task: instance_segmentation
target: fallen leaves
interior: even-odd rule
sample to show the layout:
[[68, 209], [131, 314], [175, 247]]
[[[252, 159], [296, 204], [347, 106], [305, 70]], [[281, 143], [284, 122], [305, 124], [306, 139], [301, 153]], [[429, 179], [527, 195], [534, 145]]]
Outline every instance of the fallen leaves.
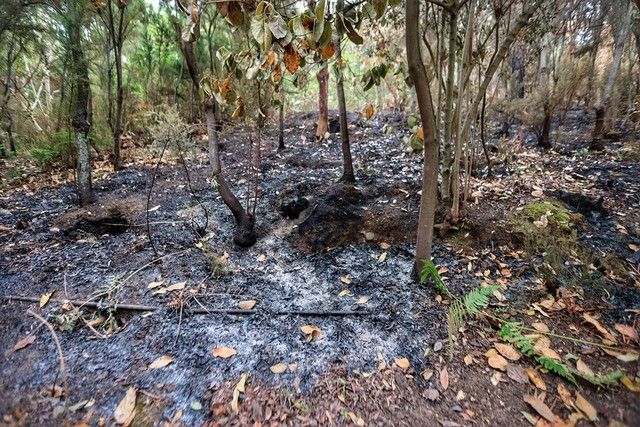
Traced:
[[548, 327], [545, 323], [541, 322], [536, 322], [532, 323], [532, 326], [535, 330], [546, 333], [550, 332], [549, 328]]
[[362, 296], [358, 298], [358, 300], [354, 303], [359, 304], [365, 304], [369, 301], [369, 297], [365, 296]]
[[174, 359], [173, 357], [168, 355], [165, 355], [160, 357], [155, 360], [149, 365], [149, 369], [157, 369], [165, 367], [172, 363]]
[[521, 357], [520, 353], [510, 344], [496, 343], [494, 346], [499, 353], [508, 360], [515, 361], [519, 360]]
[[306, 338], [306, 342], [308, 343], [310, 342], [319, 340], [321, 335], [321, 331], [318, 327], [311, 325], [305, 325], [300, 328], [300, 330], [305, 334]]
[[16, 351], [20, 350], [30, 345], [35, 341], [36, 337], [35, 335], [30, 335], [17, 342], [14, 346], [13, 350]]
[[554, 414], [552, 410], [540, 399], [534, 396], [530, 395], [524, 395], [523, 399], [527, 403], [541, 416], [551, 423], [554, 423], [558, 417]]
[[217, 347], [212, 350], [212, 354], [214, 357], [218, 357], [223, 358], [225, 359], [233, 356], [237, 354], [237, 351], [235, 349], [228, 347]]
[[605, 327], [601, 325], [599, 321], [587, 313], [584, 313], [583, 316], [584, 320], [595, 327], [598, 332], [600, 333], [603, 338], [612, 343], [616, 343], [615, 337]]
[[626, 387], [631, 391], [635, 393], [640, 393], [640, 384], [634, 381], [629, 377], [628, 376], [624, 376], [620, 381]]
[[54, 291], [47, 293], [43, 294], [40, 298], [39, 305], [40, 308], [43, 308], [49, 301], [51, 297], [55, 291]]
[[240, 379], [234, 388], [231, 405], [232, 409], [235, 414], [239, 414], [239, 402], [238, 404], [240, 394], [245, 392], [245, 387], [249, 374], [247, 373], [243, 373]]
[[445, 367], [440, 371], [439, 380], [440, 384], [443, 390], [447, 390], [449, 386], [449, 376], [448, 371], [446, 367]]
[[507, 372], [507, 376], [516, 382], [521, 384], [525, 384], [529, 383], [529, 378], [527, 373], [525, 369], [521, 366], [517, 364], [509, 363], [506, 370]]
[[186, 285], [186, 282], [179, 282], [174, 284], [167, 287], [163, 287], [153, 292], [152, 295], [160, 295], [165, 294], [170, 292], [184, 289]]
[[614, 328], [625, 337], [633, 341], [639, 342], [638, 341], [639, 339], [637, 330], [631, 326], [622, 324], [616, 324], [615, 323]]
[[256, 301], [254, 300], [243, 300], [238, 303], [238, 307], [241, 309], [249, 310], [253, 308], [256, 304]]
[[135, 416], [135, 410], [136, 396], [137, 392], [134, 387], [130, 387], [116, 408], [114, 413], [114, 417], [117, 424], [120, 424], [126, 426], [130, 424]]
[[532, 383], [539, 389], [543, 391], [547, 390], [545, 382], [536, 370], [532, 368], [527, 368], [526, 371], [529, 378]]
[[508, 361], [503, 357], [499, 354], [496, 353], [487, 358], [488, 365], [495, 369], [497, 369], [501, 371], [506, 371], [507, 369]]
[[598, 419], [597, 415], [597, 411], [590, 402], [587, 401], [580, 393], [576, 392], [576, 396], [575, 405], [581, 412], [585, 414], [590, 421], [597, 421]]
[[287, 369], [288, 368], [287, 364], [283, 363], [279, 363], [270, 367], [271, 372], [275, 374], [280, 374], [284, 373]]
[[398, 358], [394, 360], [394, 362], [395, 364], [402, 369], [406, 370], [407, 369], [410, 367], [410, 363], [408, 359], [406, 358]]
[[352, 282], [351, 281], [350, 275], [345, 275], [347, 276], [343, 276], [340, 278], [341, 282], [347, 285], [348, 285]]
[[591, 377], [595, 376], [594, 373], [588, 365], [580, 359], [578, 359], [576, 363], [576, 369], [582, 374]]

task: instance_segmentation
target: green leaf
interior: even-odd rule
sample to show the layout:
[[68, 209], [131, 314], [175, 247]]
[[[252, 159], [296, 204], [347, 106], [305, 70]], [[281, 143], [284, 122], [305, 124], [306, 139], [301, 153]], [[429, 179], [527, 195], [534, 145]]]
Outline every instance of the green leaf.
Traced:
[[376, 17], [377, 19], [381, 18], [384, 14], [387, 6], [387, 0], [372, 0], [372, 5], [376, 12]]

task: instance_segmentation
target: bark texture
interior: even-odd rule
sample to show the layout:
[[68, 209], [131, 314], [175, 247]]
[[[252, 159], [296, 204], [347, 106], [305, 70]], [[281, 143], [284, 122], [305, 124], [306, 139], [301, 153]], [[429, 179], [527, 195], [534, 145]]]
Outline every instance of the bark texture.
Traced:
[[416, 256], [413, 270], [415, 278], [422, 267], [423, 260], [431, 260], [434, 218], [437, 202], [438, 180], [438, 162], [439, 150], [435, 135], [435, 120], [429, 84], [429, 79], [424, 66], [420, 49], [419, 27], [418, 23], [419, 15], [419, 0], [406, 0], [405, 9], [405, 15], [406, 23], [405, 32], [408, 69], [417, 96], [417, 100], [424, 132], [424, 161], [422, 177], [422, 192], [418, 225], [416, 249]]

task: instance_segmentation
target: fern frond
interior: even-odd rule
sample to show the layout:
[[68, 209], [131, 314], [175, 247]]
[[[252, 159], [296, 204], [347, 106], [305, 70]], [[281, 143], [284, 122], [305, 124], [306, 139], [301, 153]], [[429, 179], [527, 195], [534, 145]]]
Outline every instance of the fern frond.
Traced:
[[625, 372], [622, 370], [617, 370], [605, 375], [596, 375], [592, 376], [578, 371], [570, 368], [571, 373], [587, 381], [596, 386], [601, 387], [611, 385], [616, 383], [623, 377]]
[[431, 280], [433, 284], [434, 289], [440, 294], [449, 298], [455, 297], [443, 282], [439, 272], [437, 268], [434, 263], [430, 260], [423, 260], [423, 267], [420, 273], [420, 282], [423, 284], [427, 284]]
[[498, 286], [488, 286], [475, 289], [468, 293], [464, 298], [464, 305], [466, 309], [469, 314], [474, 315], [478, 313], [480, 309], [484, 308], [488, 306], [490, 297], [493, 295], [494, 291], [498, 289]]
[[534, 358], [539, 364], [549, 371], [554, 373], [559, 376], [567, 380], [573, 384], [578, 385], [574, 376], [571, 372], [569, 367], [565, 364], [561, 362], [554, 359], [544, 356], [538, 356]]

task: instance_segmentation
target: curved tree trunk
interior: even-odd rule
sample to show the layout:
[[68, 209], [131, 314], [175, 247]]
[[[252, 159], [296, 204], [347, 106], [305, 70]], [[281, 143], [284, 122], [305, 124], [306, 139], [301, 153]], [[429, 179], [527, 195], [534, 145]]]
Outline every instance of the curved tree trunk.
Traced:
[[[236, 229], [234, 233], [234, 243], [242, 247], [252, 246], [256, 241], [256, 236], [253, 216], [247, 212], [232, 191], [224, 177], [219, 155], [219, 143], [218, 139], [215, 101], [213, 97], [209, 97], [202, 102], [204, 109], [207, 127], [208, 143], [208, 152], [213, 176], [218, 192], [236, 220]], [[189, 72], [194, 88], [199, 97], [199, 70], [193, 47], [193, 42], [181, 38], [181, 49], [185, 58]], [[189, 21], [200, 18], [189, 14]], [[188, 11], [196, 10], [198, 8], [189, 6]]]
[[424, 260], [431, 260], [434, 218], [437, 202], [438, 180], [438, 162], [439, 148], [435, 136], [435, 120], [430, 90], [429, 86], [430, 82], [423, 63], [420, 48], [419, 27], [418, 23], [419, 15], [419, 0], [406, 0], [405, 11], [406, 26], [405, 30], [407, 59], [409, 73], [414, 86], [424, 132], [424, 161], [422, 177], [422, 191], [418, 224], [416, 250], [416, 256], [413, 271], [414, 279], [418, 274]]
[[318, 97], [319, 107], [319, 113], [316, 131], [316, 140], [323, 141], [328, 130], [328, 85], [329, 73], [326, 60], [317, 76], [319, 87], [319, 93]]

